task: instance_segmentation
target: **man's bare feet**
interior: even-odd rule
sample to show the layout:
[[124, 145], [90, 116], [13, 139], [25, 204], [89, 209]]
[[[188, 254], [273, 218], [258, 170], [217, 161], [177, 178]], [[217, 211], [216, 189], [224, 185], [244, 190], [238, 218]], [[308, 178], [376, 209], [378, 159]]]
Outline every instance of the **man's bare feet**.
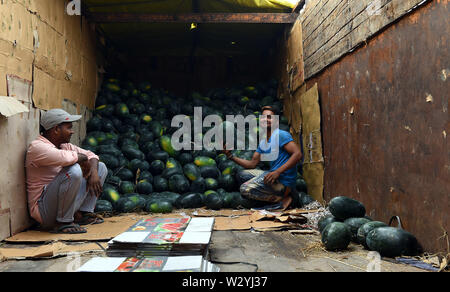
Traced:
[[282, 205], [283, 211], [288, 209], [292, 202], [292, 197], [290, 196], [285, 197], [282, 201]]

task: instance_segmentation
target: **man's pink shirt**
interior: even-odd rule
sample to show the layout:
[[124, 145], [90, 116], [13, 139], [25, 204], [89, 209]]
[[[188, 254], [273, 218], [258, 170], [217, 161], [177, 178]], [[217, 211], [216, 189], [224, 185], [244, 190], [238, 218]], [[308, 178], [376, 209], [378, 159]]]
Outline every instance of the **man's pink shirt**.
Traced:
[[92, 152], [83, 149], [71, 144], [62, 144], [60, 149], [43, 136], [39, 136], [36, 140], [33, 141], [27, 151], [25, 165], [26, 168], [27, 184], [28, 206], [31, 217], [41, 223], [42, 223], [38, 205], [38, 201], [42, 194], [45, 186], [49, 185], [61, 171], [63, 167], [74, 165], [78, 160], [78, 153], [85, 154], [89, 160], [93, 159], [99, 159], [99, 157]]

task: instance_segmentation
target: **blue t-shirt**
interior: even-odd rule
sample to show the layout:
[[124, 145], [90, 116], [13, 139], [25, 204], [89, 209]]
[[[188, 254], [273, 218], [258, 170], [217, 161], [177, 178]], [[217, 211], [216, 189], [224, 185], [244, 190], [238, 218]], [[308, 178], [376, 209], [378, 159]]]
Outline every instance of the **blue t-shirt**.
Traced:
[[[290, 133], [279, 129], [276, 129], [269, 140], [264, 139], [261, 141], [257, 150], [258, 153], [262, 154], [261, 160], [266, 161], [270, 161], [270, 173], [276, 170], [285, 164], [289, 160], [291, 156], [284, 148], [285, 145], [293, 141], [294, 141]], [[281, 184], [288, 187], [295, 188], [296, 184], [297, 172], [296, 167], [293, 167], [280, 175], [279, 180]]]

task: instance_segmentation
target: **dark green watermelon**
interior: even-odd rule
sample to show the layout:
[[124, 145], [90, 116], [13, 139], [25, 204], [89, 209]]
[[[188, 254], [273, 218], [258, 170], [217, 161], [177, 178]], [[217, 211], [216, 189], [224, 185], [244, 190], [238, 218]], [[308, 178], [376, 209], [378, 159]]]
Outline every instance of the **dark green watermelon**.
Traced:
[[351, 240], [352, 234], [350, 229], [347, 224], [340, 222], [335, 222], [328, 224], [325, 228], [322, 233], [322, 242], [327, 250], [334, 251], [339, 250], [343, 250], [347, 248]]
[[151, 173], [155, 176], [161, 175], [164, 172], [165, 168], [165, 164], [163, 161], [159, 160], [155, 160], [151, 162], [150, 167], [149, 169]]
[[135, 185], [132, 182], [128, 181], [122, 181], [119, 188], [121, 194], [127, 194], [134, 193], [135, 189]]
[[169, 178], [169, 189], [173, 192], [182, 194], [188, 192], [190, 187], [189, 181], [183, 176], [185, 175], [175, 174]]
[[194, 164], [193, 163], [189, 163], [185, 165], [184, 164], [183, 171], [184, 175], [192, 182], [197, 180], [201, 175], [199, 168]]
[[118, 159], [114, 156], [109, 154], [100, 154], [99, 156], [100, 162], [106, 163], [104, 164], [110, 169], [114, 169], [118, 167], [119, 167], [119, 163]]
[[224, 203], [223, 207], [226, 208], [236, 209], [236, 208], [240, 206], [241, 200], [242, 195], [238, 192], [232, 192], [230, 193], [226, 193], [224, 197], [223, 198]]
[[190, 163], [193, 163], [194, 159], [192, 155], [193, 154], [187, 153], [181, 153], [178, 158], [179, 161], [183, 166]]
[[106, 200], [97, 200], [94, 212], [97, 213], [104, 213], [109, 212], [107, 213], [113, 212], [113, 208], [112, 203]]
[[138, 211], [138, 202], [137, 202], [134, 200], [130, 199], [127, 197], [122, 197], [124, 198], [120, 198], [116, 205], [115, 209], [119, 212], [122, 213], [131, 213], [136, 211], [137, 209]]
[[198, 193], [190, 193], [181, 196], [178, 198], [175, 204], [178, 207], [176, 208], [185, 209], [200, 208], [204, 206], [202, 195]]
[[145, 159], [145, 157], [144, 153], [134, 147], [133, 147], [129, 145], [123, 145], [121, 149], [123, 154], [130, 160], [136, 159], [143, 160]]
[[136, 205], [135, 211], [141, 211], [145, 209], [146, 201], [145, 196], [142, 196], [138, 194], [129, 194], [127, 197], [128, 199], [133, 201]]
[[153, 187], [151, 183], [146, 180], [140, 180], [136, 186], [136, 189], [137, 193], [147, 195], [152, 193], [153, 191]]
[[116, 176], [120, 178], [123, 181], [130, 181], [134, 180], [135, 176], [135, 174], [130, 170], [126, 168], [121, 168], [116, 174]]
[[218, 179], [219, 187], [224, 189], [229, 192], [230, 192], [236, 189], [237, 185], [236, 184], [233, 176], [229, 174], [225, 175], [223, 175]]
[[207, 178], [205, 179], [206, 189], [209, 190], [217, 190], [219, 188], [219, 184], [217, 180], [212, 178]]
[[335, 217], [331, 215], [326, 217], [325, 217], [319, 220], [318, 225], [319, 232], [322, 233], [322, 232], [328, 224], [335, 222], [341, 222], [335, 218]]
[[344, 220], [355, 217], [355, 218], [364, 217], [366, 212], [364, 205], [360, 202], [356, 200], [347, 197], [339, 196], [341, 197], [336, 197], [331, 200], [329, 204], [329, 209], [333, 216], [340, 220]]
[[155, 191], [157, 192], [161, 192], [168, 191], [169, 189], [168, 180], [161, 176], [157, 176], [153, 178], [155, 179], [154, 180], [153, 185]]
[[118, 201], [121, 197], [119, 193], [115, 187], [109, 186], [104, 186], [101, 198], [103, 200], [105, 200], [110, 201], [114, 208]]
[[301, 178], [297, 178], [296, 183], [296, 187], [297, 191], [307, 193], [307, 185], [305, 180]]
[[208, 209], [217, 210], [219, 210], [223, 208], [223, 204], [224, 204], [222, 197], [220, 196], [216, 193], [211, 193], [207, 195], [205, 200], [205, 204]]
[[173, 207], [171, 202], [164, 200], [155, 200], [157, 201], [152, 201], [147, 204], [146, 210], [147, 212], [156, 213], [170, 213], [173, 211]]
[[370, 250], [379, 252], [382, 256], [389, 257], [393, 258], [399, 256], [415, 256], [423, 252], [423, 250], [421, 246], [417, 240], [414, 235], [402, 229], [391, 227], [380, 227], [374, 229], [367, 234], [366, 241], [367, 245]]
[[150, 171], [146, 170], [140, 172], [138, 180], [140, 181], [141, 180], [145, 180], [152, 184], [154, 179], [154, 178]]
[[221, 174], [219, 170], [216, 166], [203, 166], [198, 169], [200, 169], [200, 173], [203, 178], [210, 178], [217, 179], [219, 178]]
[[195, 193], [204, 193], [207, 189], [206, 183], [204, 178], [200, 177], [199, 178], [191, 183], [190, 190], [188, 191]]
[[348, 218], [343, 222], [349, 226], [352, 233], [352, 242], [359, 243], [357, 237], [357, 233], [359, 228], [366, 223], [370, 222], [370, 220], [365, 218]]
[[358, 243], [362, 244], [365, 248], [368, 248], [366, 241], [367, 234], [371, 231], [376, 228], [383, 227], [387, 227], [389, 226], [385, 223], [380, 221], [370, 221], [360, 226], [357, 232], [357, 235]]

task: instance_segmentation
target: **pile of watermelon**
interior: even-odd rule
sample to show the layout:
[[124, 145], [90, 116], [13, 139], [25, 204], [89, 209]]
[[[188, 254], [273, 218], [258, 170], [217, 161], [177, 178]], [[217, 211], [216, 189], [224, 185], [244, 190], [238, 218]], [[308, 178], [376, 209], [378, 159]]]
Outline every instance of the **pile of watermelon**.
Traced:
[[332, 199], [329, 204], [329, 209], [332, 215], [325, 217], [319, 221], [318, 227], [322, 237], [322, 242], [327, 250], [334, 251], [347, 249], [351, 242], [362, 245], [369, 250], [379, 252], [382, 256], [391, 257], [395, 257], [404, 255], [409, 256], [414, 256], [422, 253], [422, 247], [414, 236], [401, 228], [391, 227], [386, 223], [379, 221], [374, 221], [366, 215], [366, 210], [364, 205], [359, 201], [346, 197], [340, 196]]
[[[141, 83], [123, 82], [117, 79], [108, 79], [103, 85], [97, 100], [93, 117], [87, 122], [87, 136], [80, 147], [93, 151], [108, 168], [108, 174], [103, 193], [96, 206], [96, 212], [127, 213], [141, 211], [155, 213], [168, 213], [176, 209], [207, 207], [216, 210], [224, 208], [251, 208], [261, 206], [261, 203], [246, 199], [239, 194], [240, 184], [238, 173], [242, 168], [233, 162], [228, 160], [224, 154], [216, 150], [175, 151], [171, 142], [172, 135], [179, 129], [171, 127], [173, 116], [184, 115], [191, 118], [194, 112], [194, 107], [201, 107], [203, 116], [215, 114], [225, 120], [226, 115], [254, 115], [258, 117], [262, 106], [271, 105], [281, 112], [282, 104], [276, 99], [277, 82], [273, 80], [253, 86], [238, 86], [234, 88], [216, 89], [212, 90], [205, 95], [195, 92], [187, 96], [180, 97], [161, 89], [156, 89], [146, 82]], [[306, 184], [299, 172], [294, 201], [295, 207], [301, 207], [314, 201], [307, 194]], [[254, 150], [237, 150], [232, 153], [239, 158], [252, 159]], [[280, 129], [288, 130], [287, 120], [282, 116], [280, 123]], [[269, 163], [260, 163], [259, 169], [268, 170]], [[246, 129], [246, 135], [258, 129]], [[202, 136], [210, 129], [204, 127]], [[196, 136], [192, 135], [193, 142]]]

